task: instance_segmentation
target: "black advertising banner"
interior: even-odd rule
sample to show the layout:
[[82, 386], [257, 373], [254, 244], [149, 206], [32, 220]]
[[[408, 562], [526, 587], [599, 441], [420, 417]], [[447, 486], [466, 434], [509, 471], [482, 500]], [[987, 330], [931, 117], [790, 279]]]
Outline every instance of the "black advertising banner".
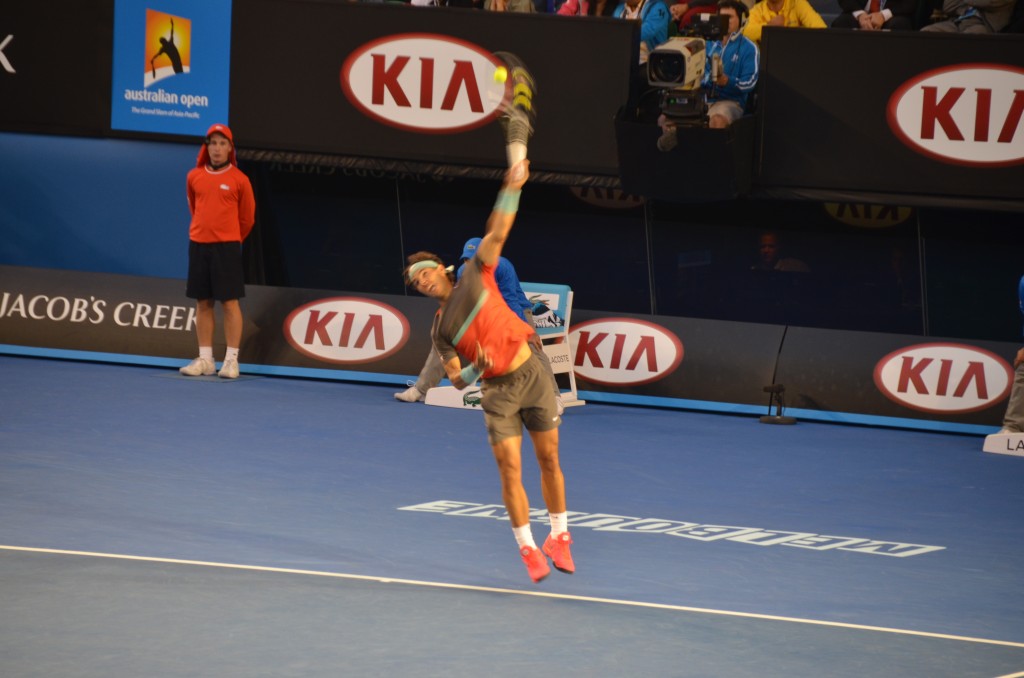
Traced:
[[775, 362], [783, 335], [783, 327], [777, 326], [723, 321], [629, 314], [614, 316], [581, 310], [573, 312], [569, 334], [573, 350], [575, 373], [579, 390], [679, 399], [760, 405], [768, 402], [762, 387], [771, 384]]
[[86, 273], [68, 270], [0, 266], [0, 343], [68, 350], [132, 355], [185, 356], [195, 352], [194, 317], [194, 302], [184, 297], [184, 281], [169, 279]]
[[1009, 343], [928, 338], [918, 336], [799, 328], [789, 328], [779, 363], [778, 380], [786, 386], [786, 404], [791, 407], [836, 412], [858, 412], [884, 417], [903, 417], [936, 421], [992, 425], [1000, 425], [1013, 380], [1012, 360], [1018, 347]]
[[109, 124], [111, 77], [113, 0], [49, 0], [45, 2], [15, 0], [5, 3], [0, 13], [0, 129], [23, 132], [39, 132], [96, 136], [105, 132]]
[[231, 117], [234, 134], [246, 148], [489, 167], [504, 167], [504, 137], [494, 115], [507, 86], [496, 73], [495, 51], [513, 52], [527, 64], [537, 80], [537, 129], [529, 144], [533, 170], [618, 176], [613, 116], [627, 100], [638, 26], [633, 22], [579, 17], [560, 17], [406, 5], [298, 0], [245, 0], [235, 8], [232, 40]]
[[[574, 309], [569, 330], [577, 388], [581, 392], [608, 396], [606, 401], [748, 413], [768, 405], [765, 385], [784, 384], [786, 406], [827, 420], [912, 426], [915, 419], [925, 428], [979, 432], [978, 426], [998, 426], [1010, 390], [1014, 344], [926, 339], [911, 336], [837, 331], [662, 316], [616, 315]], [[182, 365], [195, 354], [194, 304], [184, 297], [184, 280], [0, 266], [0, 352], [18, 352], [17, 347], [34, 347], [56, 357], [89, 357], [116, 362], [139, 362], [133, 356], [180, 360]], [[255, 373], [396, 383], [418, 373], [430, 350], [429, 329], [437, 303], [419, 296], [375, 295], [248, 285], [243, 303], [245, 323], [240, 362]], [[215, 337], [215, 354], [223, 355], [223, 340]]]
[[[184, 280], [0, 266], [0, 344], [41, 347], [64, 350], [190, 359], [196, 351], [193, 301], [184, 297]], [[248, 285], [242, 302], [244, 321], [241, 362], [302, 368], [339, 369], [398, 374], [418, 374], [429, 349], [429, 326], [437, 304], [427, 299], [361, 294], [357, 297], [336, 292]], [[219, 321], [214, 350], [221, 355], [225, 347]], [[416, 350], [402, 350], [411, 342]]]
[[828, 31], [767, 29], [764, 36], [760, 104], [763, 147], [758, 183], [770, 187], [789, 186], [856, 192], [902, 193], [949, 198], [977, 198], [1021, 202], [1024, 183], [1024, 36], [888, 32]]

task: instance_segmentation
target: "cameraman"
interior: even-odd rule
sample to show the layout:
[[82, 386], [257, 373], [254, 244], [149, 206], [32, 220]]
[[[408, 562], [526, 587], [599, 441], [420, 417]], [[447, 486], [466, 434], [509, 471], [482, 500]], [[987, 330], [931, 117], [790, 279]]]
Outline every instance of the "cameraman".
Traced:
[[702, 84], [707, 94], [709, 127], [719, 129], [728, 127], [745, 113], [749, 94], [755, 89], [758, 78], [759, 55], [757, 46], [741, 32], [748, 15], [747, 7], [739, 0], [719, 0], [718, 5], [718, 15], [728, 17], [727, 34], [719, 41], [709, 41], [706, 46], [706, 66]]
[[[748, 8], [739, 0], [719, 0], [717, 19], [726, 18], [727, 22], [721, 33], [717, 30], [702, 33], [701, 28], [696, 29], [697, 33], [706, 35], [704, 69], [701, 85], [707, 106], [707, 123], [710, 128], [721, 129], [728, 127], [744, 114], [750, 92], [757, 86], [759, 55], [757, 46], [742, 34]], [[677, 127], [683, 121], [664, 108], [657, 122], [663, 133], [658, 140], [658, 150], [669, 151], [677, 146]], [[699, 23], [706, 26], [708, 15], [701, 15]], [[721, 40], [712, 40], [711, 35], [722, 35]]]

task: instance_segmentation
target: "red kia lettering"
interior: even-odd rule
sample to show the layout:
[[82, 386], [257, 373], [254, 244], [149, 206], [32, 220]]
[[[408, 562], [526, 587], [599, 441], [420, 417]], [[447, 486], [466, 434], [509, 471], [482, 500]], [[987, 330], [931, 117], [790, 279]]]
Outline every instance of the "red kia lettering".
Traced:
[[495, 81], [494, 74], [499, 62], [490, 52], [469, 42], [435, 34], [401, 34], [382, 38], [363, 45], [349, 55], [342, 66], [340, 76], [341, 86], [350, 103], [366, 115], [384, 124], [407, 130], [428, 133], [453, 133], [468, 130], [493, 122], [506, 92], [506, 85]]

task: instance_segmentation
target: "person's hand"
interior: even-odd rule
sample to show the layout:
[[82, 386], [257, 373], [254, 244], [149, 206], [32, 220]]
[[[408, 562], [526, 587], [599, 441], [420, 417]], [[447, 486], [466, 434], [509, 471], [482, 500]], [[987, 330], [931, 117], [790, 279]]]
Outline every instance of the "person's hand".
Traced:
[[724, 73], [720, 73], [718, 77], [716, 78], [715, 82], [717, 86], [722, 87], [726, 86], [728, 84], [729, 80], [728, 76]]
[[1014, 369], [1020, 366], [1024, 361], [1024, 348], [1020, 348], [1017, 353], [1014, 362]]
[[866, 11], [857, 17], [858, 22], [860, 30], [873, 30], [871, 19], [870, 15]]
[[684, 2], [673, 5], [669, 8], [672, 19], [677, 22], [681, 20], [681, 19], [689, 9], [689, 5]]
[[529, 177], [529, 160], [525, 159], [518, 162], [507, 171], [505, 181], [505, 188], [516, 190], [521, 189]]
[[785, 18], [780, 14], [773, 17], [768, 21], [766, 25], [773, 26], [784, 26]]
[[871, 25], [874, 30], [880, 30], [885, 22], [885, 17], [881, 12], [877, 12], [870, 15], [870, 21]]
[[486, 351], [483, 348], [479, 342], [477, 342], [476, 347], [477, 352], [476, 357], [473, 363], [477, 370], [481, 373], [487, 372], [493, 365], [493, 361]]

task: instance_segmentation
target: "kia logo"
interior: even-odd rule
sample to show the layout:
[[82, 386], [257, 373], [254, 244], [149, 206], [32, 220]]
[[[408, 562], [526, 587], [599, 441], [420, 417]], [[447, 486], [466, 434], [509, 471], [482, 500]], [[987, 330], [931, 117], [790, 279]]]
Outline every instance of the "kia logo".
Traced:
[[894, 351], [880, 360], [874, 370], [874, 383], [887, 398], [912, 409], [939, 414], [968, 413], [984, 409], [1004, 399], [1010, 392], [1014, 373], [1006, 361], [991, 352], [967, 345], [947, 343], [929, 343], [914, 345]]
[[357, 364], [381, 360], [395, 353], [407, 342], [409, 335], [409, 322], [403, 315], [391, 306], [364, 298], [338, 297], [310, 302], [292, 311], [285, 320], [283, 329], [286, 340], [300, 353], [320, 361], [342, 364]]
[[633, 209], [643, 206], [643, 197], [626, 193], [616, 188], [604, 188], [588, 186], [577, 187], [573, 186], [570, 190], [575, 197], [583, 202], [596, 207], [607, 209]]
[[886, 206], [862, 203], [824, 203], [824, 209], [831, 217], [842, 223], [861, 228], [883, 228], [895, 226], [908, 220], [912, 214], [912, 208], [905, 207]]
[[649, 322], [626, 318], [607, 318], [579, 323], [570, 331], [570, 341], [575, 358], [573, 367], [576, 375], [593, 383], [614, 386], [640, 385], [660, 380], [674, 371], [683, 359], [683, 345], [676, 335], [660, 326]]
[[368, 116], [382, 123], [409, 131], [431, 133], [452, 133], [466, 131], [492, 122], [505, 95], [506, 85], [495, 81], [494, 74], [500, 62], [489, 52], [474, 44], [442, 35], [426, 34], [403, 34], [386, 37], [363, 45], [350, 54], [341, 68], [341, 87], [352, 104]]
[[889, 100], [887, 114], [889, 126], [901, 141], [916, 152], [942, 162], [972, 166], [1007, 166], [1024, 163], [1024, 131], [1020, 130], [1024, 109], [1024, 69], [998, 64], [963, 64], [929, 71], [910, 80], [899, 87]]

